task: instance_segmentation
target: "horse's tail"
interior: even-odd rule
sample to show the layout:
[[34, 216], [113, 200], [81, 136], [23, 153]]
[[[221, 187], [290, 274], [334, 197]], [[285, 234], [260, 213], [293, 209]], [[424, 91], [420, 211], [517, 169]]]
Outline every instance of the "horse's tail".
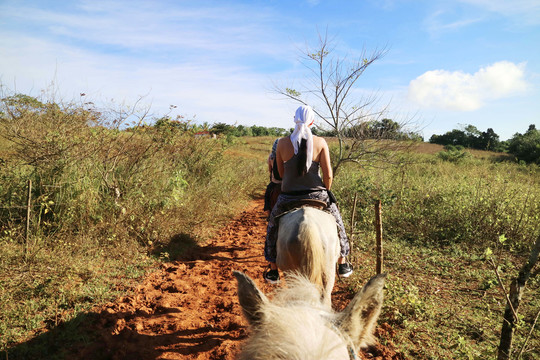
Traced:
[[300, 241], [301, 254], [304, 254], [300, 265], [302, 273], [306, 274], [312, 283], [319, 285], [321, 289], [325, 287], [325, 278], [324, 274], [325, 262], [325, 254], [320, 233], [316, 226], [304, 222], [300, 224], [299, 233], [299, 237], [302, 237], [304, 241]]

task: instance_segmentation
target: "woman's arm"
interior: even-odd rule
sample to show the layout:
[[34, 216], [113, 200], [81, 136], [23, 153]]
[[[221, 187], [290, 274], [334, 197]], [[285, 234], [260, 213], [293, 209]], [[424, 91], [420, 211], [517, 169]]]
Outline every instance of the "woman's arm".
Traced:
[[272, 172], [273, 158], [272, 154], [270, 154], [267, 160], [268, 168], [268, 169], [270, 173]]
[[276, 162], [278, 171], [281, 179], [283, 179], [284, 171], [284, 164], [283, 157], [282, 155], [285, 144], [283, 140], [285, 138], [281, 138], [278, 142], [277, 146], [276, 155]]
[[323, 183], [329, 191], [332, 185], [333, 177], [333, 173], [331, 163], [329, 150], [328, 146], [326, 142], [323, 138], [320, 138], [322, 149], [321, 147], [320, 160], [320, 164], [323, 176], [322, 177]]

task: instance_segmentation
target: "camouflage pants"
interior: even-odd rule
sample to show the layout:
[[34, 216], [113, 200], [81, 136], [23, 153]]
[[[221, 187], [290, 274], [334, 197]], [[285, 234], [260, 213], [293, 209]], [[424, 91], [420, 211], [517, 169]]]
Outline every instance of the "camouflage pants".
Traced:
[[[313, 199], [323, 201], [329, 204], [329, 197], [326, 190], [322, 190], [302, 195], [292, 195], [280, 194], [274, 207], [271, 212], [269, 217], [264, 252], [266, 260], [270, 262], [276, 262], [277, 251], [276, 247], [278, 231], [278, 224], [274, 221], [275, 217], [283, 213], [285, 211], [283, 206], [290, 202], [303, 199]], [[338, 229], [338, 233], [340, 244], [340, 256], [345, 256], [349, 255], [350, 247], [342, 219], [338, 209], [335, 203], [329, 205], [328, 210], [335, 218]]]

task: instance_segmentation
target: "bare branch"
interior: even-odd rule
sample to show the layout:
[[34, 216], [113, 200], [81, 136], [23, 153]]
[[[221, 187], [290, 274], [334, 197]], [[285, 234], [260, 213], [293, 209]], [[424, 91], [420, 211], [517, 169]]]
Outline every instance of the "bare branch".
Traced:
[[523, 343], [519, 353], [518, 354], [516, 358], [519, 359], [520, 359], [531, 336], [535, 328], [537, 322], [540, 315], [540, 310], [539, 310], [536, 315], [530, 330], [526, 338]]
[[[286, 87], [274, 86], [274, 91], [285, 98], [304, 105], [311, 105], [317, 117], [321, 119], [322, 125], [327, 126], [338, 139], [338, 155], [334, 162], [334, 173], [344, 163], [349, 162], [361, 164], [376, 158], [383, 160], [388, 164], [392, 163], [392, 157], [387, 153], [400, 149], [408, 149], [411, 143], [398, 141], [393, 144], [386, 141], [394, 136], [394, 140], [408, 139], [405, 137], [397, 138], [397, 130], [401, 125], [391, 120], [386, 123], [396, 127], [389, 129], [379, 129], [375, 127], [388, 112], [389, 105], [379, 106], [380, 94], [374, 93], [369, 96], [358, 97], [353, 90], [358, 88], [359, 80], [368, 67], [383, 57], [388, 52], [387, 48], [377, 49], [369, 54], [364, 48], [358, 58], [351, 60], [336, 53], [334, 44], [327, 31], [318, 35], [318, 45], [312, 48], [308, 46], [301, 51], [301, 62], [308, 70], [308, 75], [297, 90]], [[384, 139], [386, 142], [373, 143], [378, 139]]]
[[514, 321], [518, 321], [519, 319], [515, 309], [514, 308], [511, 301], [509, 297], [509, 295], [505, 288], [504, 283], [503, 283], [498, 270], [498, 267], [493, 260], [494, 259], [490, 259], [490, 262], [496, 274], [500, 288], [501, 288], [505, 297], [507, 304], [511, 310], [514, 317]]

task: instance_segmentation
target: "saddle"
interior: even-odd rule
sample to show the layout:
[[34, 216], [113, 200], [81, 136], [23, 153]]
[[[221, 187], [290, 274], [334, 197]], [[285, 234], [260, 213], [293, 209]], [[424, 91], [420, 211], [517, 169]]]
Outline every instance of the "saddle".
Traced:
[[306, 207], [312, 207], [321, 210], [326, 210], [328, 207], [326, 202], [320, 200], [312, 199], [299, 199], [301, 200], [296, 200], [283, 205], [284, 212], [274, 218], [277, 219], [290, 212], [296, 209]]

